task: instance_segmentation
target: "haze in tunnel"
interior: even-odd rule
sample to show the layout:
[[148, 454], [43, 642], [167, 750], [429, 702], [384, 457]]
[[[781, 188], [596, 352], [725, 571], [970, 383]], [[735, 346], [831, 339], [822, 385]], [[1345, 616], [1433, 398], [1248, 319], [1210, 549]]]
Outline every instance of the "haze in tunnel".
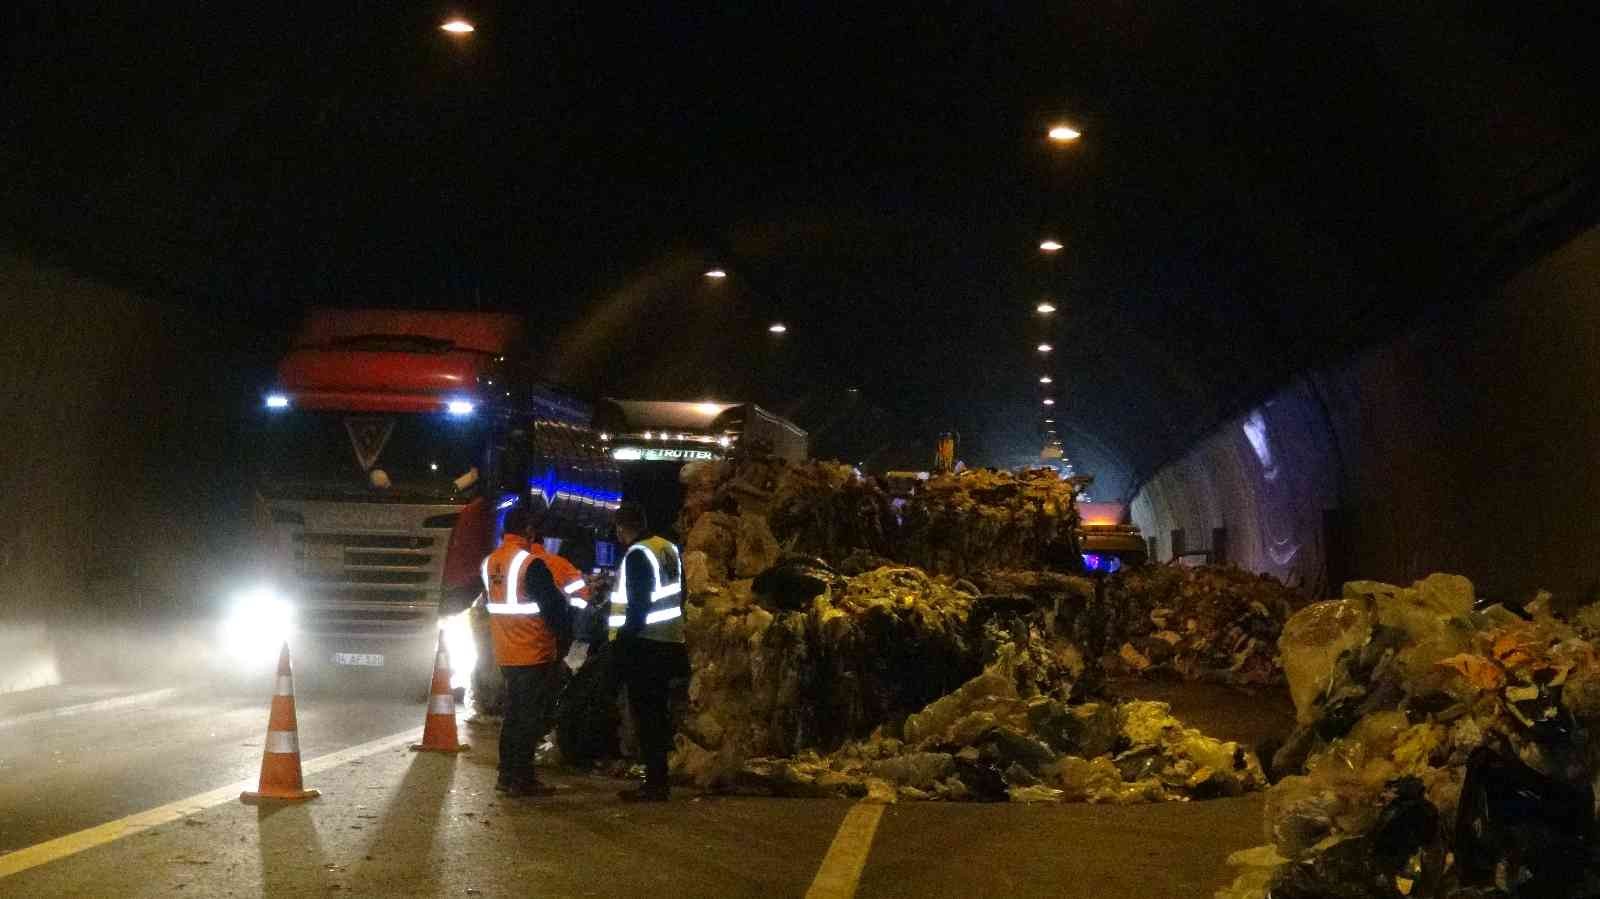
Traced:
[[[784, 11], [618, 14], [486, 4], [472, 46], [439, 42], [430, 5], [396, 4], [385, 18], [332, 9], [313, 26], [251, 11], [69, 13], [25, 2], [7, 64], [15, 117], [0, 140], [8, 320], [7, 419], [26, 423], [7, 447], [7, 510], [28, 524], [4, 536], [0, 575], [28, 581], [85, 577], [65, 561], [79, 545], [106, 546], [103, 580], [195, 582], [130, 535], [159, 532], [208, 561], [241, 525], [246, 425], [288, 333], [313, 304], [508, 309], [535, 319], [548, 375], [590, 393], [755, 394], [818, 430], [820, 446], [883, 467], [925, 465], [932, 435], [959, 430], [969, 464], [1016, 465], [1040, 446], [1031, 312], [1042, 296], [1058, 305], [1058, 419], [1068, 455], [1102, 479], [1097, 494], [1134, 500], [1142, 524], [1159, 539], [1226, 528], [1237, 561], [1311, 585], [1336, 571], [1391, 576], [1465, 564], [1502, 506], [1468, 476], [1484, 458], [1479, 431], [1506, 432], [1525, 497], [1570, 496], [1567, 463], [1588, 451], [1562, 413], [1584, 396], [1583, 308], [1593, 291], [1576, 237], [1596, 220], [1591, 24], [1581, 11], [1478, 10], [1447, 19], [1420, 9], [1339, 5], [1293, 10], [1087, 4], [909, 17], [872, 9], [796, 22]], [[1576, 547], [1587, 517], [1564, 500], [1530, 518], [1542, 546]], [[1514, 566], [1576, 590], [1586, 581], [1570, 550]], [[1067, 114], [1083, 134], [1066, 152], [1044, 140], [1045, 126]], [[1036, 247], [1047, 230], [1066, 246], [1046, 261]], [[1542, 309], [1558, 324], [1547, 332], [1517, 317]], [[1468, 351], [1495, 364], [1431, 365]], [[1516, 376], [1482, 385], [1474, 379], [1502, 364]], [[700, 276], [712, 264], [730, 275], [715, 286]], [[1336, 563], [1323, 524], [1343, 534]], [[52, 591], [33, 586], [17, 592], [45, 604]], [[1534, 343], [1501, 346], [1482, 329]], [[1462, 441], [1459, 420], [1485, 423]]]

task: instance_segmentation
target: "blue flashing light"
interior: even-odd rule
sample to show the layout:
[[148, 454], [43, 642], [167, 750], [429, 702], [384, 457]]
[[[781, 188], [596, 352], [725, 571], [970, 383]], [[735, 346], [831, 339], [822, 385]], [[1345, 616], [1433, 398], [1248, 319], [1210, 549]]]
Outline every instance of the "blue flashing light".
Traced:
[[622, 498], [621, 494], [589, 489], [583, 485], [566, 482], [560, 479], [554, 469], [550, 469], [541, 477], [530, 478], [529, 485], [530, 493], [537, 492], [543, 496], [547, 505], [552, 506], [561, 498], [572, 498], [588, 504], [595, 504], [613, 508], [621, 504]]
[[1122, 568], [1122, 559], [1116, 556], [1105, 556], [1093, 553], [1081, 553], [1085, 569], [1090, 572], [1096, 572], [1108, 574], [1114, 573]]
[[266, 408], [272, 410], [283, 410], [289, 408], [290, 404], [290, 400], [286, 395], [273, 393], [266, 396], [265, 401]]
[[472, 415], [476, 409], [476, 404], [472, 401], [457, 399], [448, 401], [447, 406], [447, 411], [451, 416], [463, 417]]

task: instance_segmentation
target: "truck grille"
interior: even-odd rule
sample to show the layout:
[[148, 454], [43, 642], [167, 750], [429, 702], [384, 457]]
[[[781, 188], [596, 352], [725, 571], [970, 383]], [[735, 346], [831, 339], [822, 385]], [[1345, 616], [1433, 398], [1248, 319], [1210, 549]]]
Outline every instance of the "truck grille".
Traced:
[[398, 636], [431, 631], [438, 606], [439, 588], [447, 545], [457, 505], [356, 504], [279, 500], [273, 506], [290, 512], [279, 525], [300, 600], [300, 627], [311, 633], [360, 637]]
[[367, 600], [413, 602], [418, 601], [417, 587], [431, 586], [437, 579], [435, 538], [426, 536], [313, 532], [294, 534], [293, 558], [302, 583], [324, 596], [348, 600]]

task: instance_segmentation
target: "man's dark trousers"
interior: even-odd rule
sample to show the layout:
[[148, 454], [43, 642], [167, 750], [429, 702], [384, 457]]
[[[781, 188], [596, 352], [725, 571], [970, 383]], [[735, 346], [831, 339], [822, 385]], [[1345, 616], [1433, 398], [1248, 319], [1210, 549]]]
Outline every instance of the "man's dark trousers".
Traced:
[[638, 638], [622, 638], [617, 647], [628, 694], [628, 700], [638, 736], [641, 759], [646, 767], [646, 785], [665, 788], [668, 784], [668, 755], [672, 746], [673, 730], [670, 703], [672, 681], [688, 676], [689, 665], [685, 645]]
[[558, 667], [560, 660], [537, 665], [501, 667], [506, 686], [505, 711], [499, 746], [499, 779], [510, 784], [531, 784], [537, 782], [533, 759], [539, 742], [549, 729], [550, 717], [560, 684]]

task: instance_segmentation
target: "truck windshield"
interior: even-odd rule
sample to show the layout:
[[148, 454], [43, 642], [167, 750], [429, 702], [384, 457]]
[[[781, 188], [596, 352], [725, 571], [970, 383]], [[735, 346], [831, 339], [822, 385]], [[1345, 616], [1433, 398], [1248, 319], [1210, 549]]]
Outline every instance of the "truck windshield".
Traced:
[[484, 428], [477, 420], [438, 414], [405, 414], [289, 411], [266, 416], [258, 446], [262, 489], [268, 494], [303, 498], [438, 499], [474, 494], [484, 457]]

